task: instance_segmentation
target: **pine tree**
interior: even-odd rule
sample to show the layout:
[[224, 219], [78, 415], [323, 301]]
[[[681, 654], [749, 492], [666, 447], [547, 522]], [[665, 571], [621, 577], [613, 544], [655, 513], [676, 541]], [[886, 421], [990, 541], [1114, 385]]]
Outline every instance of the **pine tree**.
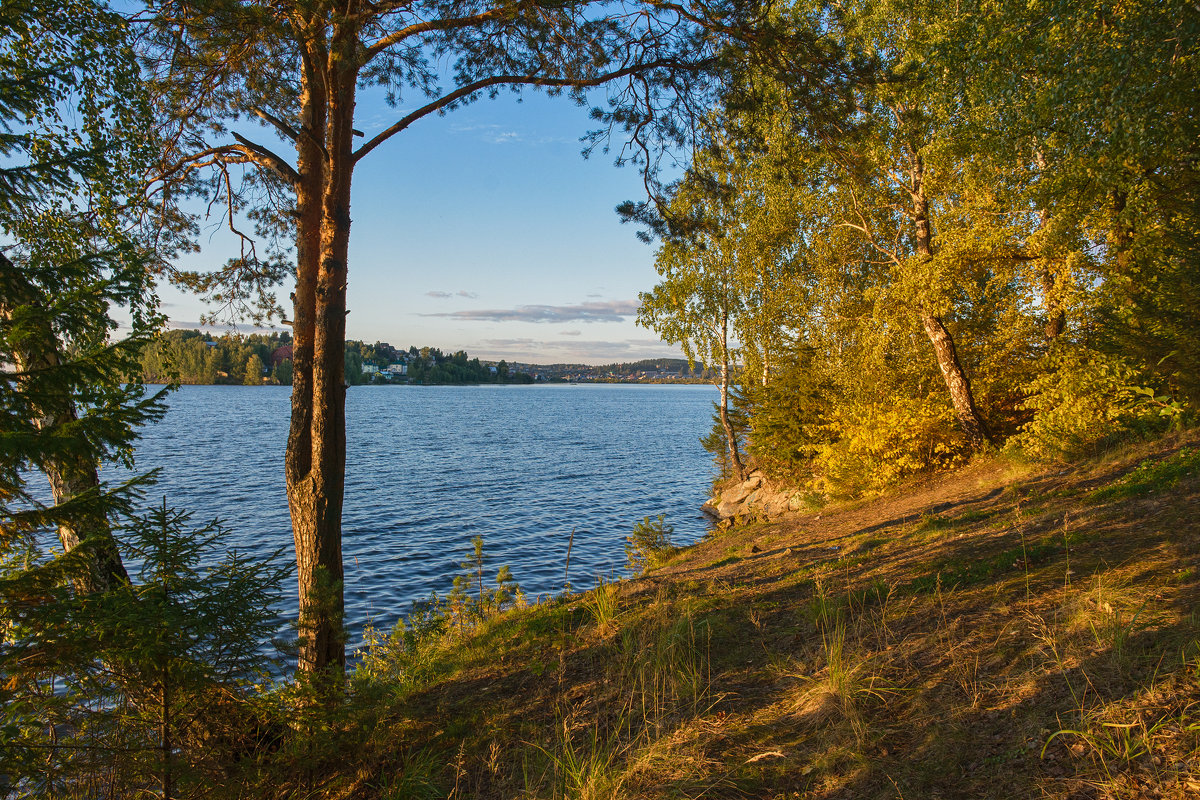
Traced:
[[[248, 209], [264, 233], [295, 242], [295, 273], [278, 250], [260, 259], [247, 235], [243, 254], [213, 275], [183, 277], [188, 284], [228, 306], [277, 310], [270, 287], [294, 273], [292, 408], [285, 467], [298, 570], [302, 630], [299, 670], [323, 675], [334, 688], [344, 681], [345, 650], [337, 635], [344, 610], [341, 523], [345, 478], [345, 328], [353, 173], [362, 160], [413, 124], [498, 92], [525, 86], [570, 93], [582, 103], [589, 88], [612, 84], [618, 105], [645, 104], [645, 117], [622, 108], [597, 114], [612, 129], [627, 129], [644, 144], [653, 131], [678, 139], [684, 130], [671, 111], [690, 107], [681, 101], [716, 62], [719, 40], [704, 30], [701, 21], [721, 31], [740, 20], [738, 8], [693, 9], [647, 2], [627, 9], [598, 2], [479, 3], [450, 0], [410, 3], [195, 3], [163, 0], [147, 4], [147, 62], [162, 81], [164, 124], [173, 147], [164, 158], [163, 177], [176, 191], [208, 196], [216, 185], [231, 217]], [[359, 143], [354, 109], [360, 86], [384, 86], [394, 104], [411, 104], [388, 127]], [[236, 119], [260, 119], [266, 130], [256, 140], [229, 124]], [[249, 177], [240, 189], [227, 179], [231, 170], [247, 169]], [[333, 603], [317, 602], [316, 585], [327, 585]]]

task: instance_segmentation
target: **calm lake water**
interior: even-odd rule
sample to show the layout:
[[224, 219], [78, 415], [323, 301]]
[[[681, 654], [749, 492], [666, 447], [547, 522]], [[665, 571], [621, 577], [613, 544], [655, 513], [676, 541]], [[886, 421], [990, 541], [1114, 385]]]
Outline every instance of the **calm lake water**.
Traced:
[[[711, 459], [697, 441], [710, 427], [715, 389], [707, 386], [556, 385], [548, 386], [415, 387], [401, 386], [352, 387], [347, 397], [348, 461], [343, 530], [347, 621], [354, 642], [367, 620], [388, 628], [417, 600], [447, 592], [476, 535], [483, 536], [489, 575], [505, 563], [530, 597], [562, 591], [569, 536], [575, 528], [569, 579], [577, 589], [623, 571], [623, 541], [636, 521], [665, 512], [681, 544], [697, 540], [707, 529], [700, 510], [711, 478]], [[220, 517], [232, 532], [227, 546], [262, 556], [292, 544], [283, 473], [290, 387], [184, 386], [171, 397], [166, 418], [145, 430], [137, 450], [137, 470], [161, 468], [160, 480], [147, 497], [193, 513], [193, 523]], [[296, 608], [296, 587], [290, 580], [281, 617], [292, 618]]]

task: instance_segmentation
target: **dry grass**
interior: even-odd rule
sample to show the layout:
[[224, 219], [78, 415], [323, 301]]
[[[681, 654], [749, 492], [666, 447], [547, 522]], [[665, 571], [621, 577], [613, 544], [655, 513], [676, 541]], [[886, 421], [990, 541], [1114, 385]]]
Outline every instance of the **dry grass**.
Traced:
[[505, 615], [462, 641], [430, 647], [418, 680], [375, 697], [371, 733], [316, 795], [350, 791], [358, 797], [587, 798], [1112, 798], [1200, 796], [1200, 480], [1171, 455], [1192, 442], [1187, 437], [1113, 455], [1105, 461], [1044, 471], [989, 461], [876, 501], [722, 533], [675, 556], [666, 566], [641, 578]]

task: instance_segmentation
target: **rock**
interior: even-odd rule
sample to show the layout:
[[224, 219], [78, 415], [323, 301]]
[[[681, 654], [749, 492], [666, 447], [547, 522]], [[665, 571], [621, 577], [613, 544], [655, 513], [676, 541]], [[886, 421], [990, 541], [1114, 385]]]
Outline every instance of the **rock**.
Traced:
[[757, 521], [769, 521], [803, 509], [801, 494], [792, 488], [775, 488], [761, 472], [756, 470], [749, 475], [746, 480], [733, 485], [706, 501], [702, 508], [703, 512], [720, 521], [732, 520], [739, 525]]
[[723, 501], [737, 504], [743, 502], [753, 491], [753, 487], [747, 487], [745, 483], [738, 484], [722, 493], [721, 497]]
[[717, 513], [721, 519], [727, 519], [735, 517], [742, 511], [742, 507], [740, 503], [729, 502], [723, 499], [716, 507]]
[[788, 499], [786, 494], [775, 492], [768, 492], [765, 490], [760, 490], [760, 501], [767, 516], [771, 518], [779, 517], [790, 510]]
[[781, 506], [777, 503], [773, 502], [763, 506], [763, 513], [770, 519], [776, 519], [784, 515], [788, 510], [785, 506]]

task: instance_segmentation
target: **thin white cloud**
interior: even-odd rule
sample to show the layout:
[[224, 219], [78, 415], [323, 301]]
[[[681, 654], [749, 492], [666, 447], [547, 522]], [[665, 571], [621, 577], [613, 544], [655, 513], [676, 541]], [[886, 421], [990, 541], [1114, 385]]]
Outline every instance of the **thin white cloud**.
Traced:
[[455, 296], [468, 299], [475, 299], [478, 297], [477, 293], [465, 290], [460, 290], [456, 292], [433, 290], [425, 293], [425, 296], [437, 299], [449, 299]]
[[544, 341], [522, 339], [486, 339], [479, 342], [478, 347], [484, 358], [501, 358], [534, 364], [565, 363], [584, 363], [599, 364], [655, 358], [678, 358], [683, 356], [677, 348], [653, 339]]
[[587, 302], [574, 305], [526, 305], [508, 309], [468, 310], [424, 315], [467, 321], [557, 323], [586, 322], [621, 322], [636, 315], [639, 303], [631, 301]]
[[461, 123], [454, 123], [448, 129], [455, 134], [469, 135], [481, 141], [496, 144], [518, 143], [537, 146], [544, 145], [559, 145], [566, 144], [574, 146], [578, 144], [578, 140], [559, 136], [545, 136], [531, 135], [529, 131], [506, 129], [501, 125], [493, 123], [465, 124]]
[[168, 320], [166, 327], [170, 329], [197, 330], [217, 334], [233, 333], [246, 334], [256, 333], [261, 334], [282, 332], [289, 329], [285, 327], [261, 327], [246, 323], [233, 323], [209, 324], [196, 321], [174, 320]]
[[580, 336], [582, 332], [579, 330], [568, 330], [566, 331], [560, 331], [560, 335], [569, 336]]
[[468, 124], [455, 122], [450, 125], [450, 130], [454, 132], [465, 133], [483, 131], [494, 131], [501, 128], [500, 124], [492, 123], [486, 123]]

